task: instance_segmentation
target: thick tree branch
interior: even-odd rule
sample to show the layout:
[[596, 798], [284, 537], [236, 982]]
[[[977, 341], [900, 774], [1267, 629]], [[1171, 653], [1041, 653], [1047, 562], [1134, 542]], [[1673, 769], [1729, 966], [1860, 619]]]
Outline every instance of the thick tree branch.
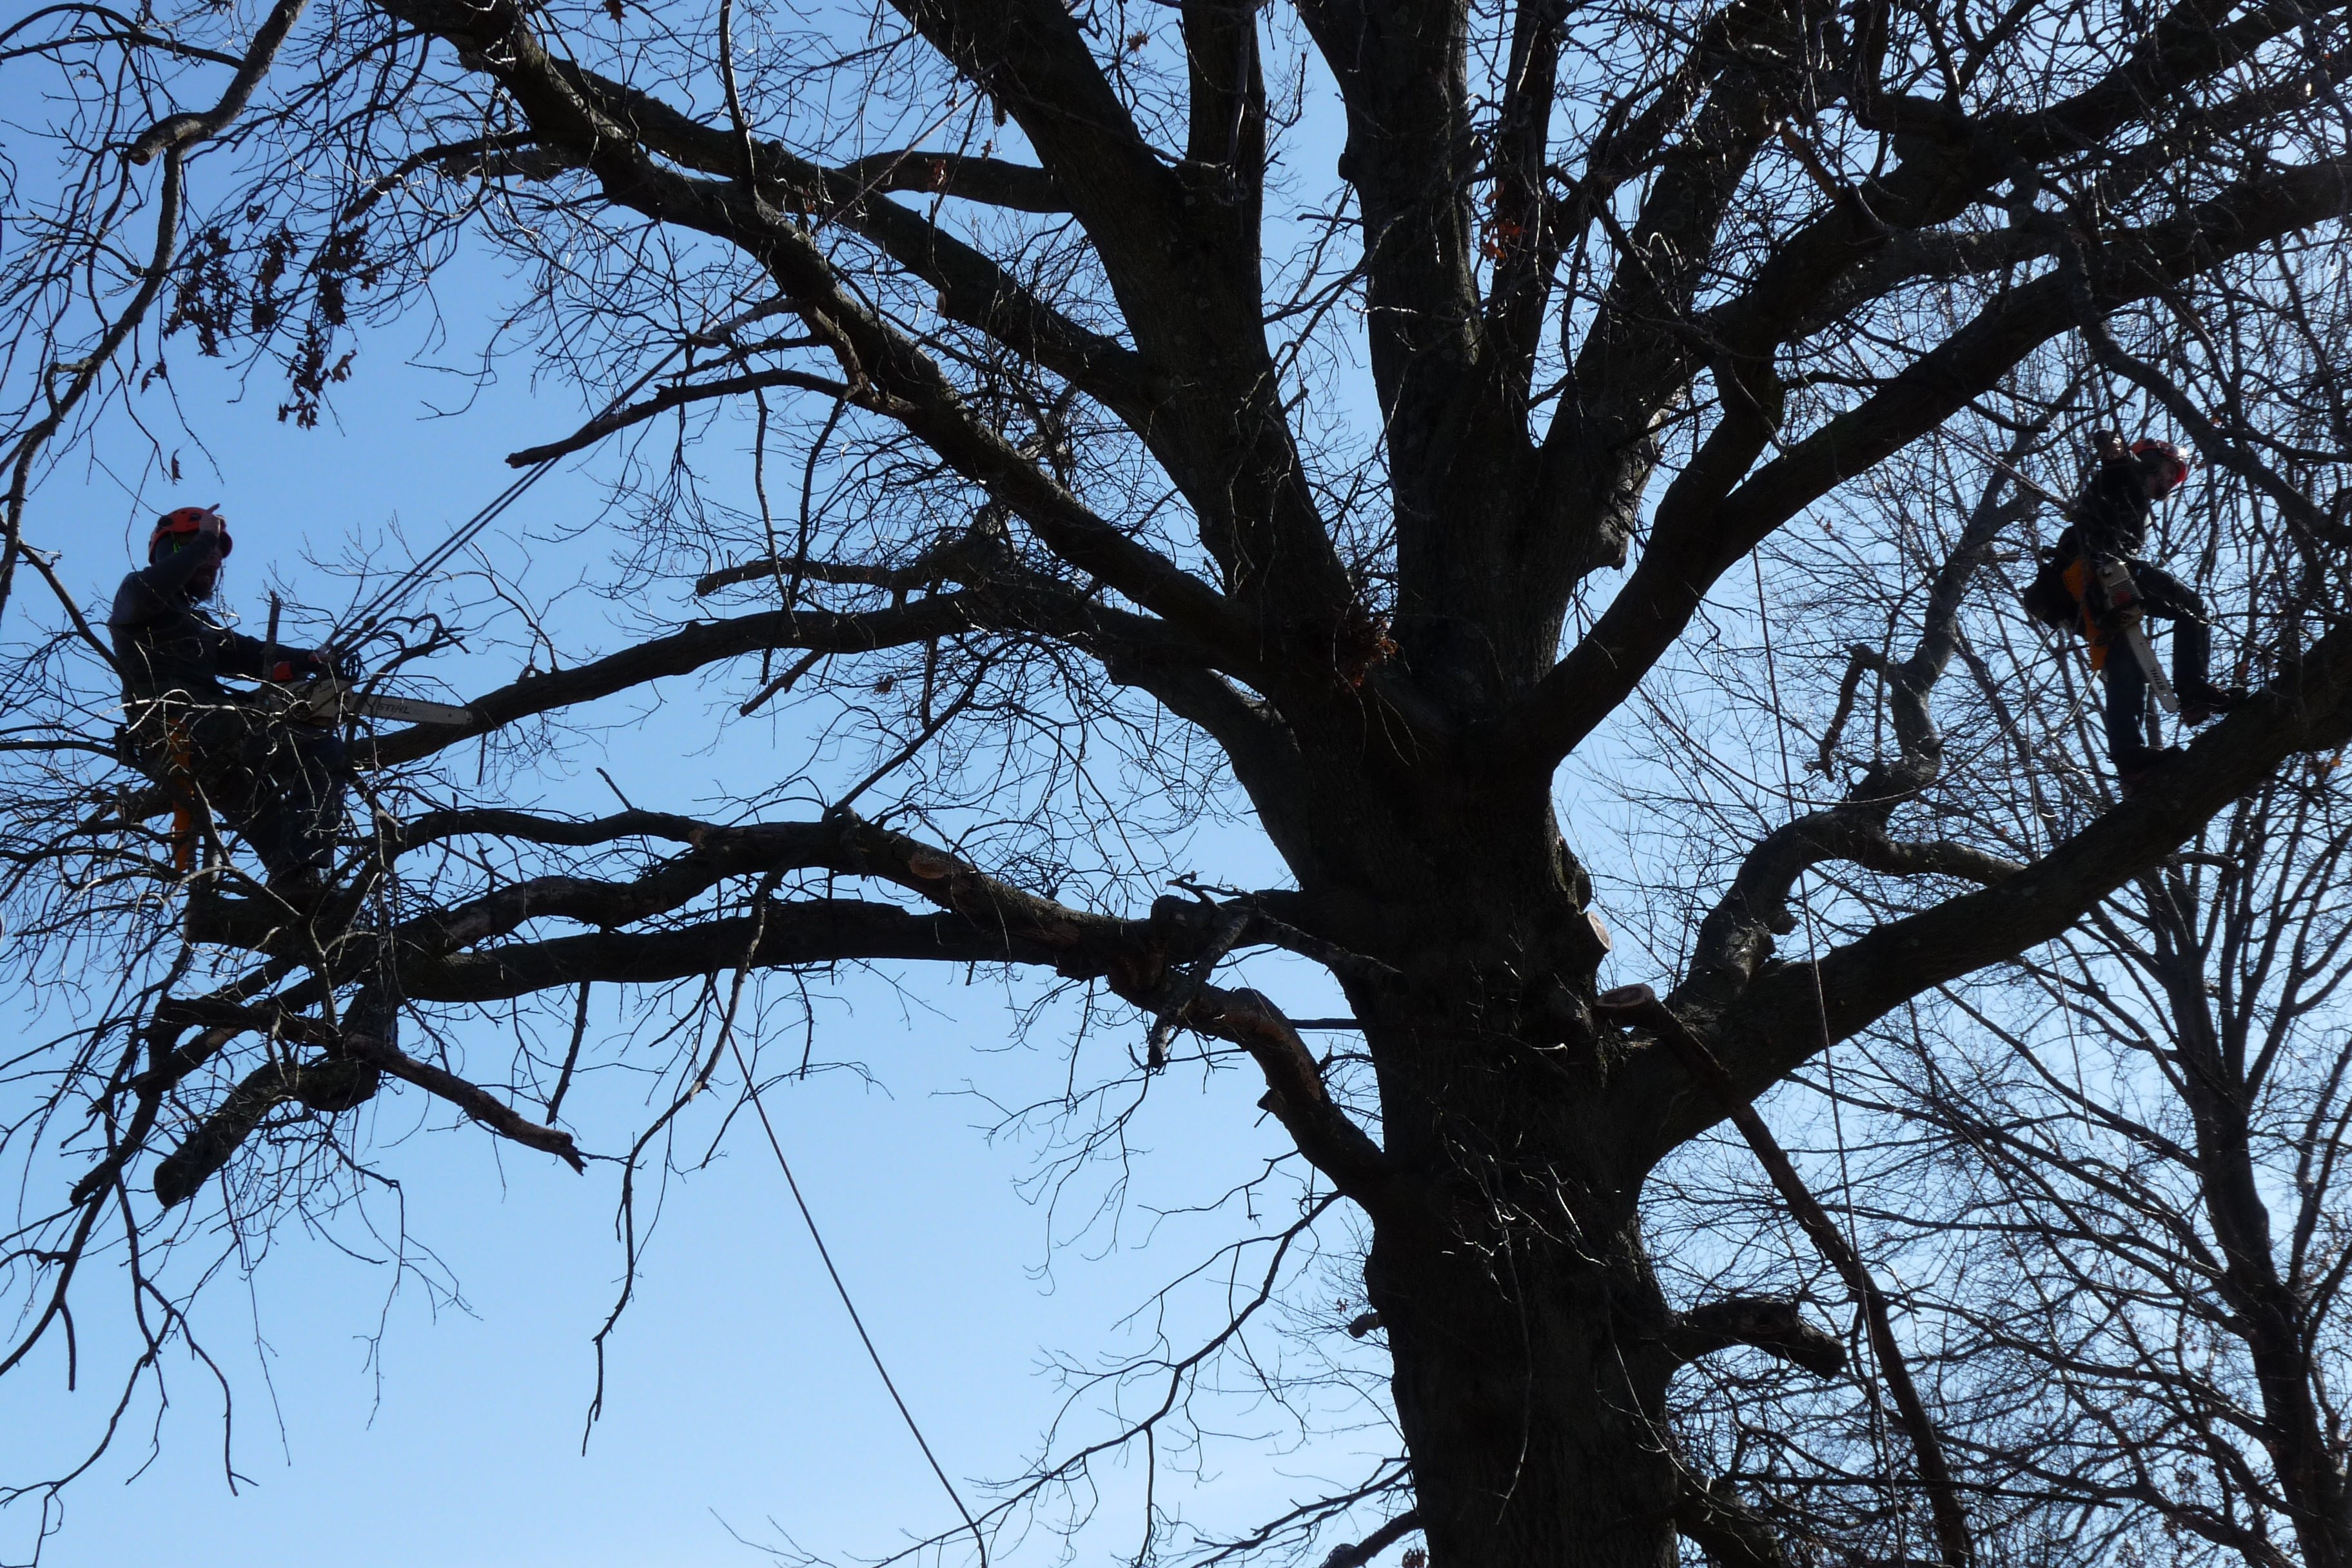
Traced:
[[1259, 992], [1207, 987], [1186, 1009], [1184, 1021], [1189, 1026], [1237, 1043], [1252, 1056], [1269, 1087], [1257, 1104], [1288, 1131], [1298, 1150], [1341, 1191], [1377, 1217], [1383, 1213], [1394, 1173], [1380, 1148], [1331, 1099], [1314, 1056], [1279, 1009]]
[[478, 1002], [502, 1000], [583, 983], [654, 985], [712, 972], [716, 954], [750, 954], [745, 968], [757, 969], [891, 960], [1053, 963], [1054, 950], [1012, 941], [1001, 932], [982, 931], [959, 916], [914, 914], [895, 906], [832, 899], [795, 901], [770, 909], [756, 948], [751, 942], [759, 922], [750, 916], [715, 919], [652, 932], [604, 932], [525, 942], [402, 963], [400, 973], [404, 994], [426, 1002]]
[[1685, 1363], [1739, 1344], [1757, 1349], [1824, 1378], [1835, 1376], [1845, 1368], [1846, 1356], [1843, 1340], [1804, 1321], [1795, 1302], [1773, 1298], [1737, 1297], [1708, 1302], [1679, 1315], [1667, 1333], [1668, 1350]]
[[991, 584], [914, 600], [893, 608], [843, 614], [811, 608], [778, 609], [710, 622], [690, 622], [678, 631], [567, 669], [533, 675], [467, 701], [468, 725], [417, 725], [374, 740], [367, 754], [373, 767], [410, 762], [533, 715], [594, 700], [664, 678], [687, 674], [724, 659], [772, 648], [799, 648], [849, 654], [914, 645], [972, 631], [1034, 632], [1066, 639], [1133, 675], [1132, 684], [1148, 685], [1154, 671], [1195, 671], [1216, 657], [1213, 651], [1152, 619], [1089, 604], [1055, 584], [1032, 591], [1017, 585]]
[[940, 195], [1003, 208], [1039, 214], [1067, 212], [1068, 202], [1050, 171], [992, 158], [952, 153], [910, 149], [869, 155], [843, 165], [838, 174], [863, 190], [878, 194], [905, 191]]
[[[1548, 769], [1613, 710], [1684, 629], [1716, 580], [1766, 537], [1838, 484], [1929, 431], [1993, 384], [2029, 352], [2074, 323], [2069, 281], [2053, 272], [2023, 285], [1990, 305], [1962, 329], [1897, 374], [1880, 390], [1769, 461], [1727, 494], [1717, 476], [1662, 502], [1640, 564], [1593, 626], [1496, 735], [1532, 766]], [[2101, 308], [2109, 310], [2281, 235], [2342, 215], [2352, 203], [2352, 159], [2331, 159], [2241, 182], [2183, 217], [2106, 241], [2132, 263], [2126, 276], [2101, 279]]]
[[[404, 993], [420, 1000], [483, 1002], [586, 983], [653, 984], [709, 972], [714, 952], [743, 955], [747, 970], [888, 959], [1046, 965], [1071, 978], [1100, 977], [1128, 1000], [1149, 1007], [1165, 983], [1171, 953], [1151, 944], [1149, 925], [1086, 915], [1009, 889], [945, 855], [882, 830], [860, 826], [849, 837], [868, 867], [898, 879], [912, 879], [945, 908], [925, 917], [890, 906], [835, 900], [772, 904], [762, 916], [715, 919], [661, 932], [562, 937], [430, 957], [403, 954], [399, 972]], [[1300, 1151], [1351, 1197], [1377, 1205], [1391, 1173], [1377, 1146], [1329, 1098], [1311, 1053], [1274, 1005], [1255, 992], [1202, 987], [1184, 1008], [1185, 1026], [1239, 1044], [1256, 1060], [1270, 1088], [1260, 1104], [1288, 1131]]]
[[317, 1113], [331, 1115], [349, 1110], [375, 1095], [378, 1072], [388, 1072], [457, 1105], [501, 1136], [562, 1158], [578, 1172], [585, 1169], [569, 1133], [528, 1121], [484, 1089], [438, 1067], [411, 1058], [388, 1041], [358, 1027], [338, 1028], [296, 1010], [318, 986], [312, 983], [264, 1003], [246, 1005], [238, 1001], [239, 987], [159, 1010], [156, 1028], [199, 1020], [209, 1026], [195, 1043], [160, 1056], [159, 1067], [134, 1081], [142, 1110], [114, 1156], [75, 1185], [77, 1194], [94, 1191], [102, 1173], [120, 1168], [152, 1133], [152, 1108], [171, 1088], [238, 1034], [257, 1030], [278, 1040], [325, 1047], [325, 1058], [306, 1062], [274, 1058], [247, 1076], [154, 1172], [153, 1191], [166, 1208], [186, 1200], [229, 1159], [276, 1107], [292, 1100]]
[[376, 739], [367, 749], [366, 765], [380, 767], [410, 762], [534, 715], [593, 700], [664, 678], [686, 674], [719, 660], [769, 648], [802, 647], [852, 654], [911, 645], [976, 629], [973, 600], [965, 595], [950, 594], [922, 599], [899, 607], [856, 614], [838, 614], [814, 609], [780, 609], [709, 623], [692, 622], [678, 631], [567, 669], [535, 675], [467, 700], [471, 721], [464, 726], [422, 725]]
[[585, 1165], [569, 1132], [529, 1121], [488, 1091], [434, 1065], [411, 1058], [385, 1040], [354, 1031], [346, 1031], [341, 1047], [354, 1058], [413, 1084], [453, 1104], [501, 1136], [562, 1159], [576, 1172], [585, 1173]]
[[[718, 827], [635, 811], [591, 823], [560, 824], [509, 813], [471, 812], [423, 818], [401, 840], [506, 828], [540, 842], [601, 843], [635, 833], [685, 840], [694, 847], [626, 884], [545, 876], [493, 890], [461, 906], [409, 919], [394, 935], [404, 993], [425, 1000], [488, 1000], [554, 986], [597, 982], [648, 984], [709, 970], [711, 952], [746, 952], [745, 968], [910, 957], [1049, 965], [1066, 977], [1104, 979], [1117, 994], [1160, 1016], [1161, 1026], [1178, 1023], [1240, 1044], [1258, 1062], [1270, 1089], [1264, 1105], [1292, 1134], [1301, 1151], [1352, 1195], [1373, 1199], [1387, 1170], [1376, 1145], [1332, 1102], [1313, 1057], [1279, 1009], [1259, 994], [1207, 986], [1208, 969], [1245, 933], [1255, 912], [1242, 904], [1221, 910], [1166, 899], [1149, 921], [1130, 921], [1070, 909], [990, 877], [952, 853], [842, 812], [819, 822]], [[612, 928], [671, 913], [729, 878], [799, 869], [880, 878], [920, 896], [941, 911], [928, 918], [887, 906], [833, 900], [774, 902], [757, 917], [709, 920], [670, 932], [612, 934]], [[545, 917], [606, 927], [606, 934], [478, 948]]]
[[257, 32], [230, 83], [211, 110], [173, 114], [142, 132], [124, 154], [130, 163], [143, 164], [167, 151], [185, 151], [195, 143], [217, 136], [242, 112], [304, 10], [308, 0], [278, 0]]

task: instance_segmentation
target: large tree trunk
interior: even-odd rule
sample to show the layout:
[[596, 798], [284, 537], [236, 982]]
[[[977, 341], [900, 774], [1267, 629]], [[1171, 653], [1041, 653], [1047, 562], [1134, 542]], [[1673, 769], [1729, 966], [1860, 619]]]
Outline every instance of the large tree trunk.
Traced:
[[1434, 812], [1375, 852], [1397, 879], [1381, 903], [1408, 935], [1381, 954], [1412, 978], [1402, 994], [1357, 998], [1379, 1074], [1384, 1148], [1402, 1179], [1398, 1201], [1377, 1205], [1366, 1289], [1389, 1338], [1396, 1412], [1412, 1455], [1420, 1517], [1434, 1565], [1657, 1568], [1673, 1561], [1679, 1479], [1664, 1416], [1669, 1314], [1641, 1243], [1636, 1200], [1642, 1179], [1606, 1093], [1607, 1065], [1590, 1010], [1601, 945], [1583, 912], [1588, 885], [1560, 842], [1547, 798], [1531, 791], [1505, 822], [1496, 814]]
[[[1379, 1227], [1366, 1276], [1370, 1298], [1389, 1335], [1395, 1408], [1412, 1456], [1418, 1510], [1435, 1565], [1661, 1568], [1674, 1561], [1678, 1479], [1662, 1409], [1671, 1363], [1662, 1343], [1666, 1310], [1641, 1245], [1630, 1194], [1601, 1194], [1528, 1143], [1521, 1170], [1464, 1168], [1439, 1183], [1444, 1206]], [[1540, 1174], [1549, 1169], [1585, 1197], [1536, 1212]]]

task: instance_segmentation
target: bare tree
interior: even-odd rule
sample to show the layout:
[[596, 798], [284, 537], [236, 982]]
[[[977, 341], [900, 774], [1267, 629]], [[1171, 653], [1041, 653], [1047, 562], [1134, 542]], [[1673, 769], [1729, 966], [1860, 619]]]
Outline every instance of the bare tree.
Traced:
[[[1003, 965], [1124, 1004], [1144, 1087], [1185, 1035], [1260, 1075], [1298, 1218], [1263, 1239], [1276, 1294], [1293, 1239], [1331, 1213], [1356, 1215], [1400, 1454], [1349, 1488], [1211, 1553], [1298, 1543], [1354, 1509], [1393, 1512], [1345, 1562], [1419, 1529], [1438, 1564], [1662, 1563], [1682, 1537], [1720, 1562], [1779, 1562], [1791, 1548], [1675, 1419], [1676, 1372], [1739, 1345], [1836, 1370], [1789, 1300], [1669, 1301], [1642, 1229], [1651, 1173], [1728, 1117], [1856, 1304], [1904, 1440], [1865, 1474], [1880, 1511], [1954, 1567], [1974, 1553], [1988, 1479], [1907, 1367], [1893, 1300], [1748, 1101], [1827, 1051], [2072, 931], [2293, 758], [2352, 738], [2335, 469], [2352, 446], [2334, 374], [2248, 375], [2257, 353], [2341, 342], [2345, 19], [2338, 8], [1627, 5], [1177, 6], [912, 0], [868, 14], [422, 0], [285, 0], [262, 18], [50, 7], [0, 36], [10, 61], [58, 67], [47, 138], [66, 173], [12, 184], [10, 479], [0, 591], [53, 637], [16, 674], [9, 938], [37, 976], [103, 973], [112, 994], [43, 1054], [18, 1140], [88, 1151], [85, 1173], [10, 1243], [28, 1324], [0, 1371], [62, 1326], [93, 1247], [121, 1248], [158, 1342], [185, 1331], [165, 1269], [197, 1196], [250, 1223], [353, 1198], [369, 1178], [342, 1117], [395, 1079], [526, 1147], [583, 1162], [562, 1120], [595, 987], [620, 994], [670, 1092], [623, 1155], [622, 1205], [706, 1088], [758, 1084], [771, 1009], [841, 963]], [[470, 723], [379, 734], [361, 747], [364, 810], [322, 897], [279, 897], [226, 838], [175, 864], [173, 790], [110, 762], [107, 658], [40, 522], [44, 479], [92, 443], [167, 490], [171, 446], [132, 432], [168, 385], [167, 345], [285, 371], [287, 419], [314, 421], [380, 325], [430, 309], [441, 267], [472, 245], [520, 265], [528, 296], [478, 341], [590, 389], [601, 413], [509, 459], [524, 469], [620, 438], [612, 587], [633, 641], [583, 658], [486, 567], [420, 597], [362, 581], [338, 628], [400, 681], [458, 627], [509, 637], [523, 674], [469, 699]], [[1957, 658], [1992, 712], [2050, 684], [2040, 645], [1970, 653], [1958, 617], [2018, 508], [1989, 452], [2070, 485], [2082, 436], [2123, 389], [2189, 426], [2280, 586], [2260, 602], [2263, 690], [2121, 805], [2090, 773], [2022, 836], [1980, 813], [1927, 838], [1906, 824], [1942, 790], [1952, 743], [1930, 700]], [[1885, 681], [1885, 731], [1853, 780], [1723, 812], [1709, 734], [1681, 735], [1657, 759], [1685, 798], [1641, 831], [1673, 843], [1641, 864], [1649, 994], [1601, 992], [1608, 938], [1559, 774], [1686, 707], [1677, 673], [1716, 660], [1708, 602], [1754, 591], [1765, 630], [1821, 596], [1802, 573], [1763, 569], [1791, 523], [1855, 518], [1905, 632], [1832, 667]], [[660, 802], [588, 820], [517, 808], [513, 787], [591, 703], [693, 673], [730, 684], [744, 718], [792, 703], [817, 741], [722, 811]], [[1288, 868], [1290, 886], [1143, 898], [1179, 826], [1227, 784]], [[1337, 980], [1364, 1048], [1319, 1058], [1276, 999], [1215, 976], [1250, 949], [1296, 953]], [[1955, 548], [1907, 549], [1900, 486], [1963, 468], [1970, 504]], [[500, 1082], [446, 1032], [474, 1011], [542, 1021]], [[1811, 876], [1845, 878], [1828, 941], [1781, 955]], [[1168, 1402], [1108, 1441], [1149, 1443], [1215, 1345], [1167, 1362]], [[1344, 119], [1338, 191], [1286, 158]], [[1104, 1449], [1080, 1445], [987, 1515], [1051, 1492]], [[404, 999], [406, 1037], [353, 1016], [352, 986]], [[1379, 424], [1350, 427], [1345, 388], [1360, 353]], [[1754, 779], [1786, 731], [1722, 747]], [[2008, 786], [2032, 799], [2041, 756], [2021, 750]], [[1769, 643], [1761, 713], [1783, 713]]]
[[2251, 1563], [2344, 1562], [2348, 1543], [2338, 1394], [2346, 1349], [2336, 1303], [2345, 1262], [2340, 1203], [2332, 1201], [2344, 1124], [2344, 1045], [2326, 1006], [2344, 973], [2340, 803], [2294, 778], [2250, 796], [2192, 862], [2152, 873], [2101, 918], [2065, 963], [2036, 963], [2051, 1012], [1979, 1024], [1999, 1055], [1938, 1050], [1921, 1111], [1962, 1145], [1982, 1179], [1985, 1278], [2007, 1283], [1999, 1310], [1974, 1298], [1963, 1303], [1984, 1353], [2046, 1391], [2028, 1405], [2030, 1468], [2085, 1503], [2142, 1505], [2176, 1529]]

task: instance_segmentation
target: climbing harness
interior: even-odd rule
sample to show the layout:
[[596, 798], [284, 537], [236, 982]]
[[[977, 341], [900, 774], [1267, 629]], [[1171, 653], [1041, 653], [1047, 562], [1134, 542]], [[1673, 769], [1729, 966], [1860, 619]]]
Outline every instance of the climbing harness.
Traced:
[[[2179, 715], [2182, 705], [2146, 636], [2144, 601], [2125, 562], [2110, 558], [2099, 560], [2094, 572], [2091, 559], [2079, 555], [2063, 569], [2063, 582], [2081, 607], [2081, 627], [2088, 647], [2092, 668], [2105, 681], [2111, 643], [2119, 640], [2146, 677], [2150, 691], [2167, 714]], [[2104, 607], [2108, 619], [2103, 627], [2099, 612]]]

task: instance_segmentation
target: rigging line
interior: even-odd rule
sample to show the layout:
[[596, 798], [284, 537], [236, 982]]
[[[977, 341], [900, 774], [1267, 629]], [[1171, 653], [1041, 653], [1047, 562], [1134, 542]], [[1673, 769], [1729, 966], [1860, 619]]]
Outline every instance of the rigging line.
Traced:
[[[329, 639], [331, 647], [363, 639], [380, 626], [390, 609], [426, 577], [467, 546], [569, 453], [542, 459], [512, 482], [426, 555], [412, 564], [363, 605], [349, 614], [350, 630], [339, 627]], [[584, 429], [614, 414], [692, 346], [711, 344], [769, 310], [761, 305], [732, 319], [712, 322], [678, 343], [604, 405]]]
[[[328, 640], [332, 647], [359, 642], [377, 629], [394, 605], [471, 542], [556, 465], [557, 458], [548, 458], [527, 470], [431, 551], [412, 564], [363, 605], [351, 613], [349, 627], [338, 626]], [[675, 348], [605, 405], [590, 423], [605, 418], [662, 371], [682, 350]]]
[[430, 552], [412, 564], [352, 616], [352, 628], [347, 633], [339, 630], [330, 641], [363, 638], [380, 625], [386, 613], [420, 582], [453, 556], [532, 486], [553, 466], [554, 459], [547, 459], [529, 469]]
[[[1856, 1259], [1863, 1258], [1855, 1226], [1847, 1145], [1843, 1136], [1840, 1097], [1836, 1089], [1833, 1043], [1830, 1038], [1819, 959], [1817, 936], [1803, 871], [1795, 878], [1795, 890], [1806, 933], [1807, 959], [1814, 986], [1840, 1179], [1849, 1249]], [[1786, 721], [1777, 682], [1777, 665], [1759, 555], [1751, 552], [1768, 682], [1785, 792], [1793, 803], [1793, 777], [1787, 742]], [[1885, 1431], [1875, 1390], [1878, 1380], [1874, 1380], [1869, 1425], [1874, 1458], [1883, 1476], [1886, 1470]], [[1871, 1335], [1862, 1336], [1876, 1361], [1876, 1346]], [[1858, 1300], [1857, 1310], [1867, 1310]]]
[[886, 1367], [850, 1295], [801, 1191], [740, 1046], [730, 1036], [729, 1044], [759, 1120], [801, 1215], [834, 1286], [874, 1366], [919, 1447], [974, 1540], [982, 1568], [988, 1568], [988, 1551], [983, 1534], [943, 1468]]
[[[559, 458], [551, 456], [525, 472], [433, 550], [392, 582], [352, 617], [357, 624], [347, 633], [340, 630], [331, 641], [356, 640], [374, 631], [391, 607], [431, 574], [466, 546], [552, 468]], [[677, 345], [604, 405], [590, 423], [604, 419], [667, 367], [688, 345]]]

